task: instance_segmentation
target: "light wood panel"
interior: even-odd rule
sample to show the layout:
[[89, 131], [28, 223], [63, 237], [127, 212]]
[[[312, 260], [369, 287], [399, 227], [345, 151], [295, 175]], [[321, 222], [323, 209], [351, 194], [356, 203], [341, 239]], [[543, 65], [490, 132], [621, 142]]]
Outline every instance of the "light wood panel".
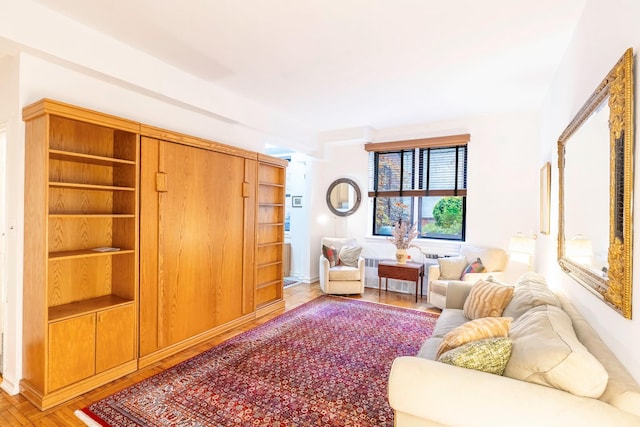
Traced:
[[125, 306], [97, 312], [96, 331], [96, 357], [95, 370], [97, 374], [136, 358], [135, 351], [135, 305], [131, 303]]
[[[49, 100], [43, 100], [24, 108], [23, 117], [26, 122], [26, 144], [24, 290], [23, 378], [20, 390], [42, 410], [134, 370], [137, 366], [137, 320], [138, 172], [138, 125], [132, 122]], [[93, 249], [104, 246], [121, 248], [115, 252], [98, 252]], [[122, 312], [121, 316], [109, 316], [111, 309]], [[115, 347], [122, 353], [113, 357]], [[111, 337], [118, 335], [117, 344]]]
[[141, 293], [140, 328], [141, 356], [147, 356], [187, 341], [252, 312], [253, 280], [253, 255], [248, 255], [253, 249], [253, 225], [255, 221], [255, 196], [250, 189], [255, 181], [255, 161], [216, 151], [217, 145], [212, 145], [210, 150], [174, 142], [142, 137], [141, 197], [143, 222], [141, 226]]
[[95, 344], [95, 315], [91, 314], [49, 324], [49, 332], [50, 342], [48, 354], [49, 368], [48, 376], [49, 380], [46, 392], [54, 391], [62, 387], [88, 377], [95, 373], [95, 357], [96, 353]]
[[261, 158], [258, 167], [258, 210], [256, 243], [257, 247], [256, 268], [256, 306], [261, 314], [268, 312], [269, 308], [278, 309], [281, 304], [283, 296], [284, 274], [283, 260], [284, 256], [284, 221], [285, 175], [286, 161], [275, 161], [271, 159]]

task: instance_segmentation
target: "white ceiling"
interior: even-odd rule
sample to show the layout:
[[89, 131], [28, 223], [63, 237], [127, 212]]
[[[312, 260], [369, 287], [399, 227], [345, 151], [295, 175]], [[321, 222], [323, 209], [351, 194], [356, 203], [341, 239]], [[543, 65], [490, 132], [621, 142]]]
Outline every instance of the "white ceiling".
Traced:
[[355, 127], [385, 128], [495, 112], [537, 109], [546, 94], [552, 78], [567, 47], [586, 0], [137, 0], [104, 2], [99, 0], [35, 0], [42, 4], [202, 78], [284, 113], [303, 126], [316, 131], [326, 131]]

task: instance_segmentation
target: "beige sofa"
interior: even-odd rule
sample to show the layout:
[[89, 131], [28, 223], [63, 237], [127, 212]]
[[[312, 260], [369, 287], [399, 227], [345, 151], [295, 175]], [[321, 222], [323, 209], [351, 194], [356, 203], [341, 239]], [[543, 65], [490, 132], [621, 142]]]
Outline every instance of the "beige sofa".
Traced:
[[[468, 245], [460, 245], [459, 255], [455, 256], [438, 259], [438, 264], [430, 265], [428, 269], [428, 302], [441, 309], [445, 308], [445, 303], [447, 296], [447, 288], [452, 281], [463, 281], [471, 284], [480, 279], [484, 279], [491, 275], [497, 279], [501, 279], [508, 262], [508, 255], [503, 249]], [[484, 272], [476, 273], [469, 273], [463, 274], [463, 271], [467, 265], [479, 258], [485, 268]]]
[[[525, 380], [506, 376], [520, 344], [514, 338], [511, 356], [503, 376], [438, 362], [434, 358], [443, 336], [456, 327], [467, 322], [462, 309], [472, 286], [467, 283], [453, 283], [448, 291], [446, 307], [443, 311], [430, 338], [426, 340], [417, 356], [400, 357], [394, 361], [389, 378], [389, 402], [395, 413], [395, 427], [446, 426], [542, 426], [546, 427], [559, 426], [640, 426], [640, 387], [584, 319], [564, 297], [553, 293], [544, 295], [536, 294], [535, 290], [540, 288], [545, 279], [534, 273], [527, 273], [518, 280], [512, 300], [504, 311], [503, 316], [512, 316], [514, 320], [509, 331], [509, 339], [518, 327], [518, 318], [522, 322], [536, 313], [549, 310], [562, 311], [570, 318], [569, 325], [584, 351], [582, 356], [591, 357], [604, 370], [590, 369], [580, 373], [582, 360], [572, 355], [561, 361], [570, 373], [559, 380], [572, 387], [600, 381], [604, 392], [597, 398], [580, 396], [558, 388], [531, 382], [540, 381], [534, 374]], [[548, 340], [534, 338], [534, 343], [542, 356], [547, 357], [546, 346], [550, 345]], [[530, 296], [530, 307], [522, 307], [524, 295]], [[540, 328], [530, 327], [533, 339]]]

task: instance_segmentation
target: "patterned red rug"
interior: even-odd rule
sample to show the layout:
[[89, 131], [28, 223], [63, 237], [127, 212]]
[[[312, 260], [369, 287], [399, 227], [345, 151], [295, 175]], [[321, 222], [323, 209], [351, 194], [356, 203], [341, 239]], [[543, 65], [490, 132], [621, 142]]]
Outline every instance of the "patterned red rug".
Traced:
[[437, 315], [341, 297], [322, 296], [228, 340], [197, 356], [78, 411], [78, 416], [91, 426], [88, 416], [100, 426], [357, 426], [393, 426], [393, 413], [387, 401], [387, 381], [392, 361], [398, 356], [416, 354], [422, 342], [431, 335]]

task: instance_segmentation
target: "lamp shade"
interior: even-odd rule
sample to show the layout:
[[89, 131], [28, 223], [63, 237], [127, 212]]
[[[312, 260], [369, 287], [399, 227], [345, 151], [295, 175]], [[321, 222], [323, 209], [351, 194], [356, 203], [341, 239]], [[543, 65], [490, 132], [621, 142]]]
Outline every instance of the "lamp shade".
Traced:
[[515, 253], [524, 254], [528, 255], [533, 256], [535, 252], [535, 240], [522, 234], [518, 234], [518, 235], [511, 237], [509, 247], [510, 252]]
[[591, 240], [583, 237], [579, 235], [572, 239], [566, 240], [565, 244], [566, 246], [566, 256], [576, 262], [587, 265], [591, 264], [591, 259], [593, 256], [593, 249]]

